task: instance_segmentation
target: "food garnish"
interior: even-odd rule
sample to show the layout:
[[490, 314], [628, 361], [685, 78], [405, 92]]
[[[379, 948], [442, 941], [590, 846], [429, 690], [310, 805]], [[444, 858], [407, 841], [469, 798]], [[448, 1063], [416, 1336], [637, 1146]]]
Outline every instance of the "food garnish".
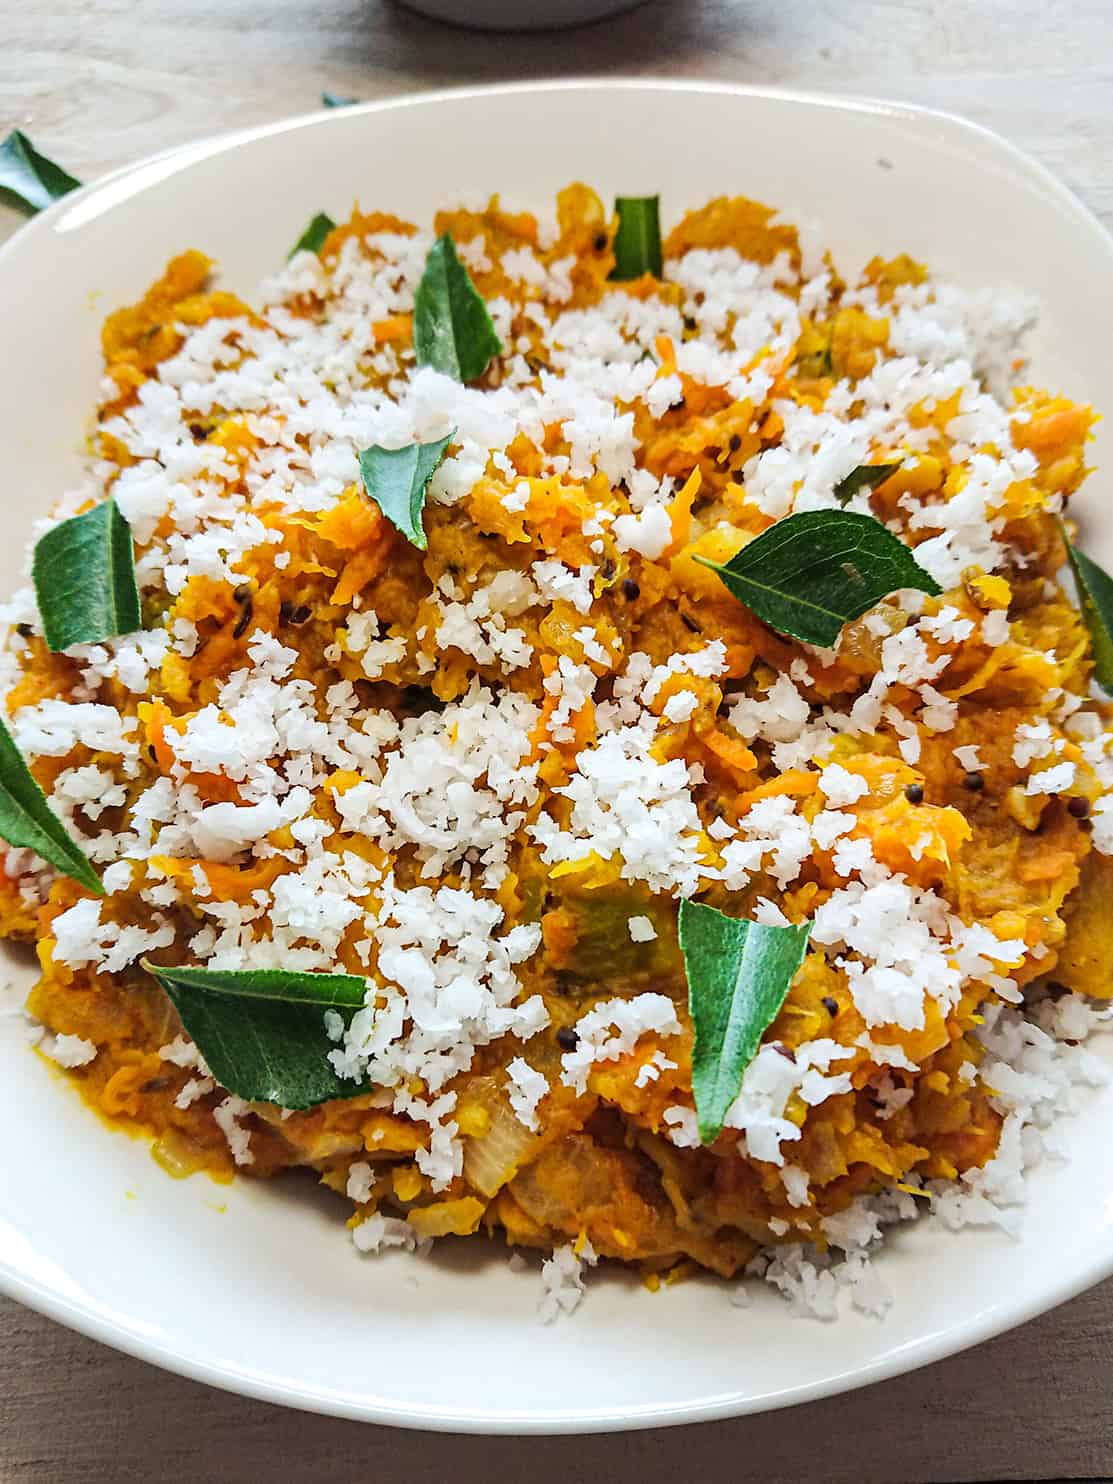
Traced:
[[617, 197], [615, 205], [618, 223], [612, 246], [615, 262], [611, 277], [615, 280], [633, 280], [647, 273], [660, 278], [662, 271], [662, 248], [659, 224], [659, 197]]
[[692, 1083], [701, 1141], [711, 1145], [722, 1131], [725, 1116], [739, 1092], [745, 1070], [754, 1057], [764, 1032], [779, 1012], [806, 951], [811, 925], [777, 926], [732, 917], [704, 904], [684, 899], [679, 907], [679, 940], [684, 959], [694, 1037], [692, 1057]]
[[1094, 676], [1105, 691], [1113, 694], [1113, 578], [1097, 563], [1087, 556], [1063, 534], [1071, 569], [1077, 584], [1081, 611], [1091, 638]]
[[28, 768], [4, 722], [0, 719], [0, 838], [17, 847], [27, 848], [96, 895], [103, 895], [103, 887], [95, 870], [85, 854], [70, 837], [61, 822], [50, 808], [44, 794]]
[[416, 292], [414, 309], [413, 344], [418, 364], [431, 367], [464, 383], [474, 381], [483, 374], [492, 358], [501, 353], [503, 348], [487, 308], [460, 259], [450, 235], [442, 233], [429, 252], [423, 276]]
[[131, 530], [112, 497], [49, 529], [36, 544], [31, 568], [47, 646], [54, 651], [62, 651], [76, 644], [93, 643], [135, 631], [141, 626], [141, 610], [135, 572]]
[[864, 490], [874, 491], [902, 466], [898, 461], [889, 463], [867, 464], [858, 465], [834, 485], [833, 495], [843, 507], [857, 494]]
[[290, 251], [288, 258], [300, 251], [308, 251], [318, 255], [327, 237], [335, 228], [336, 224], [332, 218], [321, 211], [314, 216]]
[[890, 593], [909, 588], [937, 596], [940, 586], [916, 561], [912, 551], [877, 519], [849, 511], [816, 510], [786, 516], [746, 544], [723, 566], [697, 555], [696, 560], [715, 571], [732, 595], [775, 630], [820, 647], [833, 647], [846, 623], [862, 615]]
[[373, 446], [359, 453], [359, 466], [365, 492], [399, 531], [416, 547], [426, 550], [427, 542], [422, 517], [429, 481], [441, 462], [454, 435], [450, 434], [440, 440], [425, 444], [411, 444], [399, 449], [389, 449]]
[[144, 966], [158, 981], [177, 1009], [185, 1030], [198, 1047], [210, 1071], [228, 1091], [248, 1101], [272, 1102], [291, 1109], [306, 1109], [335, 1098], [351, 1097], [367, 1091], [367, 1085], [337, 1076], [328, 1058], [332, 1043], [327, 1032], [325, 1010], [335, 1012], [338, 1032], [363, 1005], [368, 985], [361, 977], [346, 974], [300, 973], [281, 970], [223, 971], [189, 967], [168, 967], [145, 961]]
[[36, 149], [29, 138], [21, 130], [12, 130], [0, 144], [0, 201], [7, 197], [29, 214], [37, 213], [65, 195], [79, 188], [82, 183]]

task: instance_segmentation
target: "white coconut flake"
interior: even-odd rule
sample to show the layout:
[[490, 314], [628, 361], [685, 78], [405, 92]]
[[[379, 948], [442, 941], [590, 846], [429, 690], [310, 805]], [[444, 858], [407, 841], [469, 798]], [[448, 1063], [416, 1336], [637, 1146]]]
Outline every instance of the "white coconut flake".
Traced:
[[590, 1242], [584, 1241], [578, 1244], [566, 1244], [555, 1249], [552, 1255], [543, 1262], [541, 1271], [544, 1293], [539, 1305], [539, 1314], [544, 1323], [551, 1324], [563, 1315], [571, 1315], [581, 1304], [585, 1295], [584, 1272], [598, 1261]]
[[79, 1036], [67, 1034], [58, 1034], [52, 1037], [46, 1037], [39, 1044], [39, 1049], [58, 1065], [67, 1069], [71, 1069], [86, 1065], [97, 1056], [97, 1046], [92, 1042]]
[[507, 1065], [508, 1085], [508, 1095], [512, 1109], [519, 1120], [525, 1127], [535, 1132], [541, 1127], [537, 1112], [538, 1105], [549, 1090], [549, 1085], [545, 1077], [534, 1069], [521, 1057], [517, 1057]]

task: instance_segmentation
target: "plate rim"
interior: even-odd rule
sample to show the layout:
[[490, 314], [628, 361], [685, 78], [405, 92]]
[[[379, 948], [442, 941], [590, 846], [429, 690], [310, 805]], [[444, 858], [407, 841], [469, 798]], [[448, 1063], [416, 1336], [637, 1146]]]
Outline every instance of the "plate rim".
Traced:
[[[848, 1371], [756, 1398], [728, 1391], [700, 1402], [530, 1414], [455, 1412], [445, 1405], [427, 1406], [333, 1392], [208, 1361], [145, 1335], [122, 1315], [106, 1314], [94, 1303], [76, 1301], [48, 1283], [31, 1277], [0, 1250], [0, 1293], [90, 1339], [166, 1371], [243, 1396], [312, 1413], [415, 1430], [493, 1436], [572, 1436], [709, 1422], [779, 1410], [855, 1390], [926, 1367], [1030, 1322], [1113, 1275], [1113, 1240], [1105, 1254], [1045, 1284], [1038, 1293], [1003, 1310], [997, 1306]], [[70, 230], [116, 208], [153, 185], [200, 162], [260, 140], [353, 115], [368, 115], [506, 95], [631, 91], [705, 94], [763, 99], [844, 113], [859, 113], [930, 126], [1005, 160], [1113, 256], [1113, 233], [1054, 171], [997, 131], [954, 112], [881, 97], [717, 80], [601, 75], [414, 90], [334, 108], [326, 107], [243, 128], [218, 132], [156, 152], [112, 170], [57, 201], [19, 227], [0, 247], [0, 271], [43, 232]]]
[[[880, 96], [709, 79], [600, 74], [584, 76], [419, 89], [334, 107], [328, 106], [237, 129], [222, 130], [151, 153], [104, 173], [26, 220], [0, 247], [0, 267], [18, 242], [25, 243], [38, 232], [81, 225], [118, 205], [158, 181], [203, 160], [259, 140], [357, 114], [366, 115], [489, 97], [572, 92], [629, 91], [687, 93], [755, 98], [937, 125], [942, 130], [977, 141], [1010, 161], [1113, 252], [1113, 229], [1107, 228], [1079, 195], [1047, 166], [998, 131], [952, 111]], [[101, 195], [108, 197], [91, 211], [90, 207]], [[77, 219], [67, 225], [66, 218], [76, 214]]]

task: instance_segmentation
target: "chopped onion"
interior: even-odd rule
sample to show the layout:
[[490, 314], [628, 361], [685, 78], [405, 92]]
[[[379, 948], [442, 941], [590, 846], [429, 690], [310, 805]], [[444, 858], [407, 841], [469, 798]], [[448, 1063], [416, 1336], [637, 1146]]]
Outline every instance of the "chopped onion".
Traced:
[[184, 1179], [200, 1170], [213, 1168], [212, 1154], [177, 1128], [169, 1127], [151, 1147], [151, 1155], [163, 1170], [175, 1179]]
[[535, 1142], [536, 1137], [515, 1117], [500, 1089], [492, 1088], [491, 1094], [483, 1100], [490, 1117], [490, 1126], [484, 1134], [467, 1138], [463, 1158], [463, 1173], [470, 1186], [490, 1198], [515, 1175], [526, 1153]]

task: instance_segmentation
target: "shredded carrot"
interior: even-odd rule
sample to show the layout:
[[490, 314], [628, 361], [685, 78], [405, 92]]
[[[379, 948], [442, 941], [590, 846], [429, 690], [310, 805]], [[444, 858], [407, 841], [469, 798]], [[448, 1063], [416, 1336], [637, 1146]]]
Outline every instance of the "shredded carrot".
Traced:
[[818, 789], [819, 775], [814, 772], [805, 772], [801, 770], [791, 770], [740, 795], [736, 801], [736, 808], [740, 815], [746, 812], [761, 799], [782, 796], [807, 797]]
[[664, 554], [667, 557], [673, 555], [689, 542], [690, 535], [692, 507], [702, 485], [702, 475], [698, 466], [691, 473], [682, 487], [667, 507], [670, 522], [671, 534], [670, 542]]
[[378, 343], [408, 343], [412, 338], [412, 330], [413, 318], [411, 314], [399, 313], [372, 323], [372, 331]]

